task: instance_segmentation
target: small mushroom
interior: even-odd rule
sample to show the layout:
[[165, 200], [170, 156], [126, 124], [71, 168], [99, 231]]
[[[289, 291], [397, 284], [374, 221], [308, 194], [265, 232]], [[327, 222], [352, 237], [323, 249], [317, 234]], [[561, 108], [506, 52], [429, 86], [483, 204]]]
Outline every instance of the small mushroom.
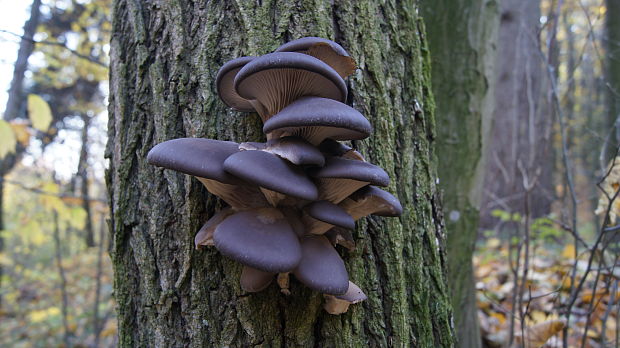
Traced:
[[289, 135], [302, 137], [315, 146], [317, 146], [327, 138], [338, 140], [358, 140], [366, 138], [372, 131], [372, 127], [369, 122], [361, 113], [347, 105], [331, 99], [316, 97], [305, 97], [297, 100], [284, 108], [264, 123], [263, 131], [268, 137], [273, 138]]
[[366, 162], [335, 157], [326, 158], [326, 164], [320, 168], [312, 168], [308, 172], [311, 177], [316, 178], [319, 195], [319, 200], [326, 200], [338, 204], [352, 193], [369, 184], [374, 185], [386, 186], [389, 185], [389, 178], [386, 172], [381, 168]]
[[298, 137], [289, 136], [270, 140], [266, 143], [258, 143], [252, 142], [242, 143], [238, 146], [240, 150], [262, 150], [276, 155], [296, 165], [306, 165], [323, 166], [325, 159], [322, 153], [315, 147], [303, 139]]
[[214, 246], [213, 238], [213, 234], [217, 226], [226, 218], [234, 213], [234, 209], [227, 207], [222, 210], [211, 217], [201, 228], [198, 232], [195, 237], [195, 245], [196, 249], [200, 249], [204, 246]]
[[352, 235], [351, 231], [340, 227], [334, 227], [325, 233], [325, 237], [327, 237], [331, 244], [335, 246], [340, 245], [352, 252], [355, 248], [355, 242]]
[[257, 188], [249, 186], [241, 180], [226, 172], [223, 167], [224, 160], [232, 154], [239, 152], [237, 143], [232, 142], [198, 138], [180, 138], [161, 143], [152, 148], [147, 155], [147, 163], [194, 176], [206, 187], [208, 191], [220, 197], [236, 210], [242, 210], [263, 206], [268, 203]]
[[281, 292], [285, 295], [290, 295], [290, 289], [289, 291], [290, 281], [290, 275], [289, 277], [290, 272], [285, 272], [287, 273], [279, 273], [277, 277], [277, 282]]
[[269, 286], [274, 279], [275, 273], [267, 272], [262, 271], [248, 266], [243, 266], [241, 275], [240, 280], [240, 285], [243, 290], [247, 292], [258, 292], [263, 290]]
[[233, 86], [235, 76], [241, 68], [254, 59], [255, 57], [248, 56], [246, 57], [240, 57], [227, 62], [219, 70], [216, 77], [216, 86], [218, 94], [225, 104], [236, 110], [246, 112], [251, 112], [255, 111], [254, 105], [248, 100], [238, 95]]
[[342, 78], [330, 66], [318, 59], [305, 54], [290, 52], [278, 52], [264, 55], [253, 60], [242, 68], [235, 77], [234, 86], [237, 93], [243, 98], [254, 101], [260, 104], [260, 108], [254, 107], [264, 122], [294, 101], [303, 96], [319, 96], [345, 102], [347, 94], [347, 87]]
[[235, 213], [227, 218], [215, 228], [213, 237], [216, 248], [224, 255], [244, 265], [266, 272], [278, 273], [291, 271], [299, 264], [302, 255], [299, 240], [279, 209], [267, 207]]
[[355, 221], [361, 218], [372, 214], [382, 216], [395, 217], [401, 215], [403, 210], [401, 205], [398, 199], [388, 192], [373, 186], [366, 186], [351, 195], [340, 203], [340, 206], [352, 216]]
[[332, 294], [344, 294], [348, 288], [348, 275], [343, 261], [332, 245], [329, 242], [326, 237], [317, 235], [308, 235], [300, 239], [302, 257], [300, 262], [293, 272], [296, 278], [310, 288], [323, 293]]
[[355, 304], [363, 301], [367, 299], [367, 297], [361, 289], [357, 285], [350, 281], [349, 282], [348, 289], [346, 293], [342, 295], [337, 295], [323, 294], [326, 301], [324, 308], [327, 312], [334, 315], [338, 315], [347, 312], [350, 304]]
[[316, 186], [306, 175], [302, 170], [290, 164], [286, 161], [273, 154], [264, 151], [249, 150], [245, 151], [241, 151], [229, 157], [225, 160], [223, 165], [226, 171], [248, 182], [259, 186], [270, 191], [263, 190], [267, 199], [272, 205], [276, 206], [284, 196], [272, 193], [273, 192], [307, 200], [316, 200], [318, 194]]
[[355, 221], [344, 209], [337, 205], [327, 201], [323, 200], [314, 202], [307, 205], [303, 209], [305, 213], [302, 219], [306, 227], [306, 232], [313, 234], [323, 234], [334, 226], [337, 226], [349, 229], [355, 229]]
[[359, 152], [352, 148], [333, 139], [327, 138], [319, 145], [319, 150], [324, 153], [332, 156], [355, 160], [365, 161], [365, 159]]
[[279, 47], [275, 52], [298, 52], [307, 54], [315, 57], [323, 61], [329, 65], [340, 74], [341, 77], [345, 78], [355, 71], [356, 67], [355, 61], [351, 58], [344, 48], [336, 42], [322, 38], [316, 37], [304, 37], [287, 43]]

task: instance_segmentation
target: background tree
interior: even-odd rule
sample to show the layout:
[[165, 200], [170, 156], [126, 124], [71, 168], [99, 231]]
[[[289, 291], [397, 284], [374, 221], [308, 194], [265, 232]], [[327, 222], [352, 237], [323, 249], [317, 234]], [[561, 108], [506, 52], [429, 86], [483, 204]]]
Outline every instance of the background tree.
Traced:
[[[115, 294], [118, 305], [120, 346], [172, 346], [385, 346], [452, 347], [451, 308], [444, 277], [444, 236], [442, 212], [435, 186], [436, 176], [434, 153], [435, 125], [423, 26], [414, 1], [377, 3], [373, 1], [299, 2], [160, 2], [157, 6], [137, 1], [115, 0], [111, 54], [111, 86], [108, 155], [110, 166], [107, 177], [111, 200], [112, 258], [115, 270]], [[213, 250], [197, 251], [193, 249], [193, 236], [205, 220], [221, 205], [192, 178], [146, 165], [146, 154], [153, 145], [172, 138], [190, 136], [237, 140], [261, 140], [260, 123], [255, 115], [242, 115], [226, 109], [213, 90], [216, 70], [230, 58], [268, 53], [284, 42], [307, 34], [331, 38], [342, 44], [357, 62], [360, 69], [349, 79], [350, 91], [348, 102], [367, 116], [376, 129], [371, 139], [353, 144], [371, 161], [385, 168], [393, 179], [390, 189], [399, 197], [406, 211], [400, 219], [367, 218], [354, 234], [358, 244], [354, 253], [343, 252], [351, 278], [366, 291], [370, 299], [341, 316], [330, 316], [321, 310], [321, 296], [292, 281], [292, 296], [281, 295], [274, 285], [262, 293], [247, 295], [238, 286], [240, 267]]]
[[438, 186], [442, 191], [444, 211], [446, 217], [448, 266], [449, 270], [448, 282], [451, 292], [459, 346], [473, 348], [481, 346], [478, 323], [475, 285], [472, 264], [475, 243], [477, 238], [480, 200], [485, 161], [482, 157], [488, 144], [488, 135], [491, 124], [494, 102], [493, 96], [496, 37], [499, 20], [499, 5], [497, 1], [489, 0], [466, 1], [462, 0], [426, 0], [421, 2], [422, 12], [427, 25], [428, 39], [432, 60], [432, 82], [436, 103], [438, 172], [440, 180]]
[[[497, 61], [495, 74], [496, 82], [495, 104], [489, 151], [486, 168], [481, 214], [481, 227], [492, 228], [498, 222], [492, 215], [493, 211], [498, 210], [525, 215], [526, 211], [533, 219], [549, 213], [554, 193], [551, 183], [551, 171], [553, 167], [551, 141], [552, 113], [547, 101], [546, 77], [546, 61], [542, 59], [539, 32], [541, 14], [540, 1], [507, 0], [502, 2]], [[553, 61], [553, 54], [549, 53], [549, 61]], [[552, 34], [549, 40], [555, 40]]]

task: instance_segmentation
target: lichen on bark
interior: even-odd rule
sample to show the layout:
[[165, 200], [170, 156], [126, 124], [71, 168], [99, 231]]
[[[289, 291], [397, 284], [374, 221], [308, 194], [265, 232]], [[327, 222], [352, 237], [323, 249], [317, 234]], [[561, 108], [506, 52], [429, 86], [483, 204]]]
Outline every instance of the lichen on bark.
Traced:
[[[429, 68], [422, 25], [414, 2], [338, 1], [334, 2], [218, 1], [201, 2], [116, 0], [114, 4], [113, 37], [111, 45], [111, 81], [108, 155], [111, 164], [107, 174], [112, 211], [111, 228], [113, 239], [111, 254], [115, 271], [114, 285], [119, 317], [120, 346], [183, 346], [208, 347], [285, 346], [357, 347], [361, 346], [452, 347], [451, 309], [445, 283], [441, 208], [435, 191], [436, 163], [433, 155], [434, 137], [433, 103], [429, 87]], [[393, 181], [389, 188], [401, 201], [406, 211], [400, 219], [369, 218], [360, 223], [354, 235], [358, 245], [354, 252], [341, 251], [351, 278], [370, 298], [339, 317], [322, 311], [322, 296], [292, 280], [290, 296], [281, 295], [275, 285], [258, 294], [243, 293], [238, 284], [241, 268], [212, 249], [193, 250], [193, 237], [202, 224], [223, 205], [193, 178], [147, 165], [145, 156], [153, 145], [177, 137], [201, 137], [238, 141], [255, 141], [263, 139], [259, 117], [230, 111], [218, 98], [213, 85], [218, 68], [232, 57], [266, 54], [286, 41], [303, 36], [322, 36], [340, 42], [357, 62], [359, 68], [349, 80], [349, 104], [364, 114], [376, 128], [371, 138], [353, 143], [370, 161], [386, 169]]]

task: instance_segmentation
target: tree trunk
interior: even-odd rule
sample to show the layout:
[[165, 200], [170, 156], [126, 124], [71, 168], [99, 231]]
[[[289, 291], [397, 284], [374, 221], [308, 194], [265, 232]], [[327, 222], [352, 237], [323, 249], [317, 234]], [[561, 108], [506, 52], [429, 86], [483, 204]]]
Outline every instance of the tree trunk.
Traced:
[[432, 60], [432, 78], [434, 95], [436, 99], [438, 172], [440, 179], [439, 187], [442, 191], [448, 238], [447, 249], [450, 287], [459, 347], [477, 348], [481, 345], [477, 314], [477, 309], [472, 259], [478, 227], [480, 196], [484, 161], [482, 157], [487, 144], [493, 109], [493, 70], [499, 14], [498, 3], [493, 0], [424, 0], [421, 4], [422, 12], [427, 25], [428, 39]]
[[620, 14], [620, 0], [607, 0], [606, 24], [607, 30], [607, 80], [609, 92], [608, 93], [608, 121], [610, 126], [615, 128], [615, 133], [610, 137], [607, 152], [606, 160], [612, 158], [617, 151], [617, 147], [620, 142], [620, 24], [618, 21]]
[[[544, 63], [539, 48], [540, 5], [538, 1], [507, 0], [502, 2], [498, 52], [497, 59], [495, 104], [489, 151], [486, 168], [484, 188], [481, 209], [481, 227], [486, 228], [493, 228], [496, 222], [492, 215], [493, 210], [500, 210], [512, 213], [528, 214], [532, 218], [543, 216], [549, 212], [554, 193], [551, 182], [552, 158], [550, 137], [551, 133], [551, 108], [547, 106], [547, 95]], [[530, 197], [529, 212], [524, 211], [526, 195]]]
[[[116, 0], [114, 4], [113, 34], [111, 44], [111, 82], [107, 180], [111, 202], [112, 260], [115, 272], [115, 296], [118, 304], [119, 342], [122, 347], [316, 346], [321, 347], [453, 347], [450, 302], [444, 278], [444, 233], [441, 207], [435, 185], [434, 132], [433, 104], [423, 26], [414, 1], [343, 1], [327, 2], [217, 1], [197, 2]], [[349, 104], [368, 117], [375, 129], [371, 138], [354, 144], [370, 161], [386, 169], [392, 180], [389, 190], [399, 197], [405, 210], [401, 219], [373, 217], [360, 222], [354, 234], [357, 246], [354, 252], [341, 251], [351, 278], [370, 297], [341, 316], [329, 315], [322, 310], [322, 296], [292, 280], [290, 297], [280, 293], [275, 285], [257, 294], [248, 294], [239, 289], [240, 266], [211, 249], [194, 251], [193, 237], [200, 227], [221, 205], [195, 178], [147, 165], [146, 154], [157, 143], [183, 136], [254, 142], [263, 138], [259, 117], [233, 112], [220, 101], [214, 89], [215, 74], [221, 65], [233, 57], [266, 54], [288, 40], [311, 35], [334, 39], [345, 47], [360, 66], [349, 80]]]

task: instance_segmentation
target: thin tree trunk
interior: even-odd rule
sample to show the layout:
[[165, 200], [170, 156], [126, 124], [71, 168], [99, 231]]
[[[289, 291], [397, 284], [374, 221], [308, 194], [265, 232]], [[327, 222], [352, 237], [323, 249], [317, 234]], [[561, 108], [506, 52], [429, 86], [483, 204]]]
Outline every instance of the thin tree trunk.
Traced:
[[[129, 0], [118, 0], [114, 3], [113, 38], [111, 44], [111, 81], [108, 155], [110, 163], [107, 179], [111, 203], [112, 260], [115, 273], [115, 295], [118, 306], [120, 346], [190, 347], [247, 347], [251, 346], [324, 347], [453, 347], [450, 300], [444, 279], [444, 233], [441, 208], [435, 186], [436, 168], [434, 157], [434, 118], [423, 26], [414, 1], [342, 1], [328, 2], [300, 1], [266, 1], [148, 2]], [[350, 79], [349, 103], [365, 115], [375, 127], [371, 138], [354, 144], [370, 161], [386, 169], [393, 181], [389, 189], [399, 197], [406, 211], [400, 219], [369, 218], [361, 222], [354, 235], [358, 245], [354, 252], [341, 251], [351, 278], [370, 298], [339, 317], [327, 314], [322, 308], [322, 296], [291, 280], [291, 296], [282, 295], [274, 284], [259, 294], [245, 294], [239, 287], [240, 266], [211, 249], [196, 251], [193, 246], [194, 235], [219, 204], [194, 178], [147, 165], [146, 154], [157, 142], [185, 136], [250, 141], [263, 138], [258, 116], [231, 112], [217, 97], [214, 87], [215, 74], [221, 65], [233, 57], [269, 53], [287, 40], [310, 35], [334, 39], [343, 45], [357, 62], [359, 69]]]
[[83, 126], [81, 134], [81, 146], [77, 172], [71, 183], [71, 192], [77, 195], [76, 191], [78, 180], [79, 179], [80, 194], [82, 201], [82, 207], [86, 213], [84, 233], [84, 238], [86, 246], [90, 248], [95, 246], [94, 235], [94, 228], [92, 224], [92, 215], [90, 207], [89, 192], [90, 185], [88, 175], [89, 143], [89, 139], [88, 130], [89, 132], [91, 118], [87, 114], [82, 114], [81, 117], [83, 122]]
[[[24, 102], [23, 87], [23, 81], [28, 64], [28, 60], [34, 49], [34, 43], [32, 40], [39, 22], [41, 0], [34, 0], [31, 6], [30, 18], [26, 22], [24, 26], [24, 39], [21, 40], [16, 61], [14, 67], [14, 73], [8, 93], [7, 104], [3, 116], [3, 120], [12, 120], [16, 118]], [[0, 159], [0, 232], [5, 228], [3, 218], [4, 212], [3, 195], [5, 182], [4, 178], [14, 166], [16, 162], [16, 155], [10, 154]], [[0, 252], [4, 251], [4, 238], [0, 234]], [[3, 277], [3, 266], [0, 264], [0, 289], [2, 285], [1, 281]], [[2, 305], [2, 297], [0, 294], [0, 308]]]
[[428, 39], [432, 60], [433, 89], [437, 106], [437, 153], [439, 166], [438, 171], [440, 180], [439, 187], [442, 191], [448, 238], [447, 248], [449, 271], [449, 280], [455, 317], [455, 326], [460, 347], [476, 348], [481, 346], [477, 314], [477, 309], [472, 259], [478, 228], [480, 195], [482, 188], [483, 166], [485, 162], [482, 157], [487, 144], [493, 109], [493, 97], [495, 50], [499, 20], [499, 3], [493, 0], [423, 0], [421, 4], [422, 12], [427, 25]]
[[608, 159], [616, 153], [616, 149], [620, 141], [620, 24], [618, 21], [620, 14], [620, 0], [607, 0], [606, 22], [607, 32], [607, 59], [606, 76], [608, 88], [608, 124], [615, 129], [615, 133], [610, 138], [606, 159]]
[[60, 279], [61, 305], [62, 318], [64, 331], [63, 340], [66, 347], [71, 347], [71, 336], [72, 336], [68, 321], [68, 305], [67, 282], [64, 268], [62, 264], [62, 253], [60, 237], [60, 228], [58, 219], [58, 215], [55, 211], [53, 214], [53, 219], [54, 227], [53, 234], [55, 250], [55, 257]]
[[485, 182], [481, 210], [481, 227], [486, 228], [493, 228], [497, 221], [492, 216], [492, 212], [497, 209], [523, 215], [525, 191], [524, 182], [537, 182], [531, 196], [531, 219], [548, 214], [554, 194], [550, 176], [553, 164], [550, 144], [551, 124], [550, 108], [546, 104], [545, 76], [539, 46], [540, 5], [539, 1], [507, 0], [502, 2], [496, 75], [495, 108], [485, 178]]

